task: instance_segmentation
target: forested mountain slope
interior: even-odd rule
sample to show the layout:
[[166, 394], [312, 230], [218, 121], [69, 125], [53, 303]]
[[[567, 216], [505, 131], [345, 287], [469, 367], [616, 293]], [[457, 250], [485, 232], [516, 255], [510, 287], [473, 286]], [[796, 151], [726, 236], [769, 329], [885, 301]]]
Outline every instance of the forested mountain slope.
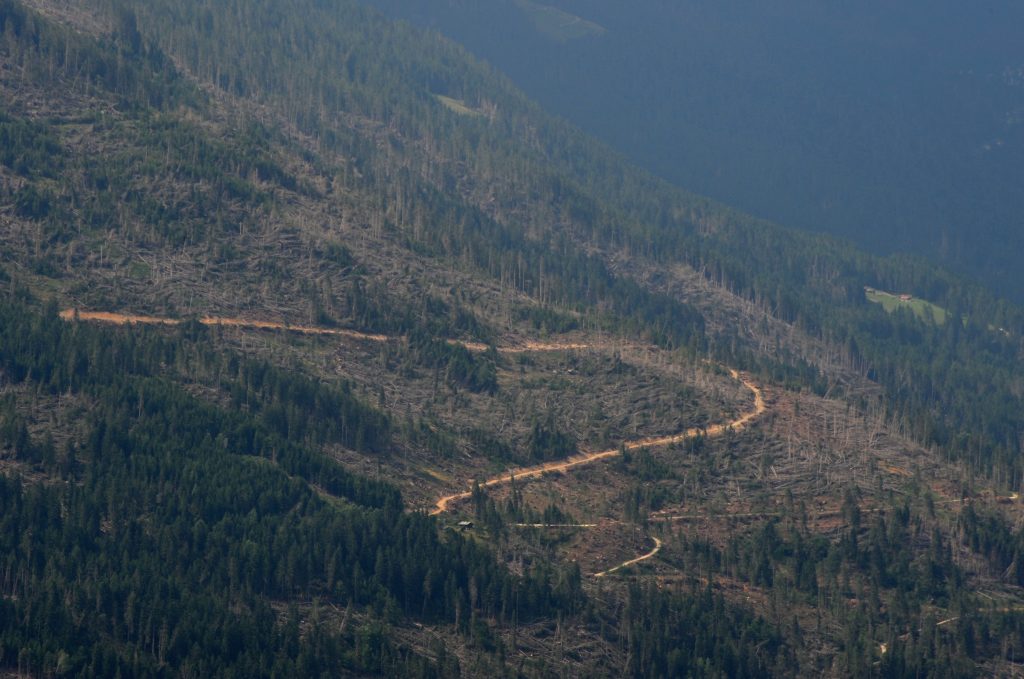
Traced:
[[[504, 79], [448, 41], [390, 21], [354, 2], [0, 1], [0, 275], [4, 289], [0, 334], [3, 536], [0, 668], [31, 674], [236, 676], [359, 673], [418, 675], [723, 675], [965, 672], [977, 666], [1005, 669], [1022, 642], [1018, 625], [1020, 533], [1012, 529], [1021, 474], [1021, 342], [1024, 314], [969, 283], [916, 261], [875, 259], [837, 242], [775, 227], [662, 183], [538, 108]], [[949, 311], [944, 325], [868, 302], [863, 286], [916, 294]], [[510, 471], [606, 448], [617, 453], [558, 478], [518, 482]], [[465, 530], [418, 512], [485, 479], [507, 477], [450, 508], [474, 525]], [[142, 314], [172, 322], [111, 328], [66, 309]], [[728, 371], [765, 390], [766, 411], [741, 429], [722, 426], [751, 412], [752, 393]], [[653, 548], [655, 557], [615, 571]], [[632, 450], [624, 442], [668, 440]]]

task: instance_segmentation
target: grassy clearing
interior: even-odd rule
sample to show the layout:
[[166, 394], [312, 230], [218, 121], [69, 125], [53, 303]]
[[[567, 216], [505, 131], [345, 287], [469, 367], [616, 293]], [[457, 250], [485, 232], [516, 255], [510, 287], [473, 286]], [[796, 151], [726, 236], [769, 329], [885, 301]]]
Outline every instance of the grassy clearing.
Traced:
[[483, 113], [466, 105], [464, 101], [438, 94], [434, 94], [435, 98], [447, 108], [452, 111], [461, 115], [474, 116], [482, 116]]
[[945, 324], [948, 315], [946, 310], [925, 300], [916, 298], [902, 299], [900, 295], [868, 288], [865, 292], [868, 301], [881, 305], [886, 312], [891, 313], [900, 308], [910, 309], [916, 316], [922, 320], [940, 325]]

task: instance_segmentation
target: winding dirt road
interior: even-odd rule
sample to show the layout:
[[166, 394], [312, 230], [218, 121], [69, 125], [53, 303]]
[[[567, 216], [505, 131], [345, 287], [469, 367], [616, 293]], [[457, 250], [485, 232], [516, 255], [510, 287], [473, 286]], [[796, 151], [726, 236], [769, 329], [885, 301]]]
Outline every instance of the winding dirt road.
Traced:
[[[642, 448], [659, 447], [680, 443], [698, 436], [717, 437], [730, 430], [736, 431], [742, 429], [764, 412], [766, 408], [761, 389], [757, 385], [734, 370], [729, 370], [732, 376], [743, 383], [755, 396], [754, 408], [732, 421], [714, 425], [705, 429], [694, 427], [677, 434], [658, 437], [652, 437], [625, 442], [621, 448], [588, 453], [564, 460], [510, 470], [503, 474], [478, 483], [481, 489], [504, 485], [514, 481], [520, 481], [539, 477], [545, 474], [565, 472], [575, 468], [620, 456], [623, 450], [634, 450]], [[470, 498], [474, 491], [470, 490], [445, 496], [439, 499], [430, 514], [437, 515], [447, 511], [451, 504]]]
[[[619, 448], [589, 453], [563, 460], [534, 466], [508, 470], [505, 474], [480, 482], [479, 488], [500, 486], [515, 480], [533, 479], [549, 473], [561, 473], [619, 456], [624, 451], [677, 444], [700, 436], [717, 437], [729, 431], [741, 430], [767, 410], [761, 389], [755, 383], [731, 368], [730, 375], [745, 385], [754, 394], [754, 408], [734, 420], [704, 428], [693, 427], [680, 433], [665, 436], [645, 438], [626, 442]], [[204, 325], [269, 330], [281, 330], [311, 335], [339, 336], [369, 342], [386, 342], [397, 338], [386, 335], [366, 333], [351, 330], [286, 324], [278, 322], [207, 316], [197, 320]], [[66, 321], [83, 321], [127, 325], [181, 325], [182, 320], [169, 318], [108, 312], [95, 312], [67, 309], [59, 314]], [[598, 349], [607, 347], [595, 344], [574, 342], [556, 343], [528, 341], [521, 344], [496, 348], [499, 353], [508, 354]], [[652, 535], [655, 545], [650, 552], [593, 575], [600, 578], [654, 557], [662, 548], [662, 540]], [[438, 515], [447, 511], [452, 504], [472, 497], [472, 490], [444, 496], [437, 501], [429, 515]], [[485, 344], [448, 340], [453, 344], [458, 344], [472, 351], [486, 351], [489, 347]], [[591, 528], [598, 524], [579, 524], [573, 526]]]
[[[282, 330], [301, 334], [345, 337], [356, 340], [381, 343], [398, 339], [390, 335], [367, 333], [352, 330], [288, 324], [279, 322], [254, 320], [238, 318], [205, 316], [197, 319], [200, 324], [213, 327], [217, 326], [264, 330]], [[84, 311], [76, 309], [65, 309], [59, 314], [62, 319], [68, 321], [74, 320], [105, 323], [117, 325], [156, 325], [175, 326], [184, 323], [181, 319], [109, 312]], [[497, 348], [498, 353], [509, 354], [517, 354], [533, 352], [584, 350], [591, 348], [595, 345], [574, 342], [550, 343], [527, 341], [522, 344]], [[483, 352], [489, 349], [488, 345], [480, 343], [455, 340], [447, 340], [450, 344], [463, 346], [471, 351]]]
[[[371, 342], [385, 342], [392, 338], [386, 335], [363, 333], [351, 330], [286, 324], [282, 323], [235, 318], [213, 317], [202, 317], [197, 320], [201, 325], [273, 330], [285, 330], [302, 334], [340, 336]], [[184, 323], [179, 319], [107, 312], [90, 312], [73, 309], [67, 309], [60, 312], [60, 318], [69, 321], [75, 320], [106, 323], [118, 325], [161, 325], [174, 326]]]
[[[659, 437], [651, 437], [627, 442], [620, 448], [586, 454], [566, 460], [511, 470], [505, 474], [479, 483], [480, 489], [503, 485], [518, 480], [536, 478], [548, 473], [556, 473], [568, 471], [578, 467], [620, 456], [623, 449], [630, 450], [671, 445], [695, 438], [699, 435], [707, 437], [717, 437], [728, 431], [740, 431], [767, 410], [762, 391], [757, 384], [739, 374], [738, 370], [730, 369], [732, 377], [742, 382], [754, 395], [754, 408], [729, 422], [717, 424], [704, 429], [694, 427], [677, 434]], [[636, 558], [624, 562], [610, 569], [596, 573], [592, 577], [602, 578], [620, 570], [655, 557], [662, 548], [662, 542], [657, 536], [650, 536], [656, 544], [652, 550]], [[473, 490], [444, 496], [438, 500], [430, 515], [438, 515], [447, 511], [452, 503], [471, 498]], [[579, 524], [574, 527], [595, 527], [595, 524]], [[592, 348], [586, 345], [578, 345], [582, 348]]]
[[626, 561], [610, 569], [593, 574], [595, 578], [601, 578], [620, 570], [640, 562], [653, 558], [662, 548], [662, 541], [655, 536], [651, 536], [655, 543], [655, 547], [649, 552], [641, 556], [631, 560]]

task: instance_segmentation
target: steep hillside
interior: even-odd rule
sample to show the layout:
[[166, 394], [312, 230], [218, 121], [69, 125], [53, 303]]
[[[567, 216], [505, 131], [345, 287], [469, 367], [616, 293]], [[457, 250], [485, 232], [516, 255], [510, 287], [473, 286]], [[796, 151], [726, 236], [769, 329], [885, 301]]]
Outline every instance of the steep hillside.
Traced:
[[[661, 183], [536, 107], [505, 80], [449, 42], [387, 20], [355, 3], [0, 0], [0, 280], [0, 459], [5, 542], [0, 570], [0, 669], [29, 674], [293, 676], [315, 674], [593, 676], [856, 674], [1007, 669], [1024, 641], [1015, 625], [1024, 577], [1012, 569], [1024, 540], [1013, 527], [1021, 468], [1021, 311], [956, 278], [913, 261], [883, 260], [758, 221]], [[867, 302], [863, 286], [912, 291], [966, 322], [938, 325]]]
[[[1016, 29], [1024, 20], [1019, 3], [1003, 0], [988, 3], [983, 11], [956, 1], [834, 4], [786, 0], [769, 4], [739, 0], [725, 3], [591, 0], [551, 0], [541, 6], [559, 22], [537, 23], [535, 3], [501, 0], [467, 3], [456, 0], [365, 0], [368, 4], [451, 37], [497, 66], [545, 106], [605, 140], [660, 176], [770, 219], [809, 230], [842, 235], [879, 253], [912, 252], [968, 273], [1020, 303], [1024, 296], [1017, 255], [1022, 246], [1022, 194], [1017, 179], [1024, 167], [1024, 90], [1021, 77], [1024, 54]], [[581, 31], [578, 27], [596, 25], [603, 30]]]

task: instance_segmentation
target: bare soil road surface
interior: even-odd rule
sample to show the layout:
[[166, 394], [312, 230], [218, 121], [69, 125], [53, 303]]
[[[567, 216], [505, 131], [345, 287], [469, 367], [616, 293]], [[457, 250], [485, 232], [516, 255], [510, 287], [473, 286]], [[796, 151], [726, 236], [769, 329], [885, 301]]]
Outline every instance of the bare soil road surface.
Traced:
[[[731, 368], [731, 376], [745, 385], [754, 395], [754, 408], [732, 421], [716, 424], [706, 428], [691, 428], [679, 433], [627, 441], [617, 448], [587, 453], [564, 460], [509, 470], [505, 474], [479, 482], [480, 489], [508, 484], [514, 479], [519, 481], [537, 478], [550, 473], [560, 473], [620, 456], [623, 451], [677, 444], [700, 436], [717, 437], [729, 431], [736, 431], [744, 428], [767, 410], [760, 386]], [[338, 336], [370, 342], [385, 342], [396, 338], [385, 335], [365, 333], [352, 330], [287, 324], [278, 322], [208, 316], [198, 319], [199, 323], [209, 326], [221, 326], [267, 330], [280, 330], [312, 335]], [[183, 321], [176, 319], [109, 312], [95, 312], [67, 309], [60, 313], [61, 318], [68, 321], [85, 321], [109, 323], [121, 325], [139, 324], [148, 325], [180, 325]], [[582, 342], [545, 342], [527, 341], [520, 344], [496, 348], [499, 353], [514, 354], [534, 352], [579, 351], [608, 349], [614, 345]], [[593, 575], [600, 578], [654, 557], [661, 549], [662, 543], [659, 538], [652, 536], [655, 546], [650, 552]], [[470, 498], [473, 490], [445, 495], [438, 499], [430, 514], [436, 515], [446, 512], [452, 504]], [[484, 351], [490, 348], [484, 344], [449, 340], [454, 344], [460, 344], [472, 351]], [[575, 527], [594, 527], [598, 524], [580, 524]]]

